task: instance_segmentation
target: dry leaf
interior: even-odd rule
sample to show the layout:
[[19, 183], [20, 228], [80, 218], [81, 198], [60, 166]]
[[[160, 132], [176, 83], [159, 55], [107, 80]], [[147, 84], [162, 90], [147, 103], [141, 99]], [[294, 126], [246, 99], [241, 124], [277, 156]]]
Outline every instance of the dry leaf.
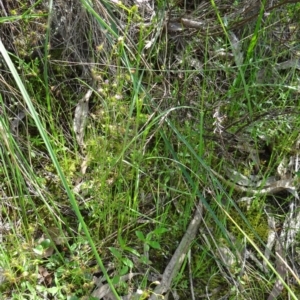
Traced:
[[90, 89], [85, 95], [78, 103], [76, 107], [75, 112], [73, 127], [76, 137], [77, 141], [80, 146], [80, 147], [84, 147], [84, 142], [83, 142], [85, 126], [86, 124], [89, 107], [88, 103], [93, 91], [93, 90]]
[[243, 54], [241, 50], [241, 41], [239, 41], [238, 37], [232, 32], [230, 32], [229, 37], [231, 45], [235, 60], [237, 66], [241, 66], [243, 63]]
[[[102, 284], [102, 278], [98, 279], [99, 278], [94, 277], [94, 281], [97, 285], [98, 287], [94, 291], [92, 294], [92, 296], [99, 299], [110, 300], [114, 300], [116, 299], [113, 293], [112, 293], [108, 284]], [[143, 275], [140, 273], [129, 273], [129, 274], [121, 276], [119, 280], [124, 282], [130, 280], [135, 276], [139, 275]]]
[[50, 274], [46, 268], [42, 266], [38, 266], [38, 277], [40, 285], [42, 283], [46, 285], [46, 286], [50, 286], [51, 285], [53, 280], [53, 276], [51, 272]]

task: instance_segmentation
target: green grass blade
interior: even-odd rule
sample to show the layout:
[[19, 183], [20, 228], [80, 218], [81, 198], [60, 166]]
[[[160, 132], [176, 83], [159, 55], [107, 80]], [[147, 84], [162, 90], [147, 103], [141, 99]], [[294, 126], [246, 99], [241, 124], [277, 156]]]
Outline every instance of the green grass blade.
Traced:
[[26, 103], [28, 108], [31, 115], [45, 144], [52, 161], [56, 169], [63, 186], [69, 199], [71, 205], [80, 223], [88, 241], [91, 247], [93, 253], [101, 270], [106, 278], [111, 290], [117, 299], [120, 299], [109, 277], [89, 232], [88, 228], [85, 223], [78, 206], [75, 197], [68, 184], [65, 176], [61, 168], [56, 156], [54, 152], [47, 134], [43, 127], [43, 126], [24, 85], [12, 61], [1, 40], [0, 41], [0, 52], [2, 55], [16, 82], [19, 89]]

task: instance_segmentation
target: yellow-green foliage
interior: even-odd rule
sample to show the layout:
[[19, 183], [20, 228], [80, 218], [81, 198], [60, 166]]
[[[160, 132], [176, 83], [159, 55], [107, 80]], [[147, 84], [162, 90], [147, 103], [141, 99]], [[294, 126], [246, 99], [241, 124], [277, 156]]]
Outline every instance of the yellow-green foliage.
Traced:
[[[261, 208], [257, 205], [252, 204], [250, 208], [246, 209], [247, 208], [241, 208], [242, 211], [249, 224], [244, 221], [240, 215], [234, 208], [230, 213], [233, 219], [241, 228], [247, 235], [250, 238], [255, 242], [259, 242], [257, 236], [263, 241], [267, 240], [269, 229], [267, 219]], [[243, 234], [235, 226], [231, 221], [228, 225], [229, 229], [235, 236], [239, 237], [243, 237]], [[263, 203], [260, 204], [263, 205]]]
[[23, 58], [28, 57], [33, 53], [36, 47], [40, 47], [40, 45], [44, 42], [46, 30], [48, 12], [42, 4], [40, 5], [29, 6], [26, 2], [23, 3], [19, 1], [13, 1], [10, 5], [11, 8], [9, 12], [11, 16], [16, 16], [23, 17], [14, 23], [13, 29], [14, 37], [13, 43], [15, 48], [15, 52], [17, 53], [19, 58]]

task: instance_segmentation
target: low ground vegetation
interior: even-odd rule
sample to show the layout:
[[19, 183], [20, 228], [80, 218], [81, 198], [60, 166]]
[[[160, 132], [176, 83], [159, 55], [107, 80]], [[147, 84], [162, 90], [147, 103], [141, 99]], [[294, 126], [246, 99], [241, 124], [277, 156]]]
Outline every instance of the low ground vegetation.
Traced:
[[299, 134], [300, 4], [296, 1], [151, 1], [57, 1], [7, 1], [1, 4], [1, 48], [0, 191], [1, 195], [0, 236], [0, 293], [3, 299], [153, 299], [299, 299], [299, 164], [300, 138]]

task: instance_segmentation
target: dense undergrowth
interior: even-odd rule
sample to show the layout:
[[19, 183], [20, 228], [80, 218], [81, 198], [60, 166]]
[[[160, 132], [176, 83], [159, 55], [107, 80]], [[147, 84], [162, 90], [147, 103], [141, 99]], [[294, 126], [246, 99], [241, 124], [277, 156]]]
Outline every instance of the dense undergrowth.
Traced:
[[3, 4], [0, 20], [2, 45], [1, 49], [0, 190], [1, 194], [0, 237], [0, 293], [3, 299], [145, 299], [154, 297], [155, 287], [188, 227], [200, 198], [203, 207], [202, 220], [199, 230], [170, 286], [169, 299], [299, 299], [299, 199], [297, 191], [299, 184], [299, 38], [299, 3], [291, 1], [207, 1], [141, 1], [109, 2], [78, 0], [58, 1], [8, 1]]

